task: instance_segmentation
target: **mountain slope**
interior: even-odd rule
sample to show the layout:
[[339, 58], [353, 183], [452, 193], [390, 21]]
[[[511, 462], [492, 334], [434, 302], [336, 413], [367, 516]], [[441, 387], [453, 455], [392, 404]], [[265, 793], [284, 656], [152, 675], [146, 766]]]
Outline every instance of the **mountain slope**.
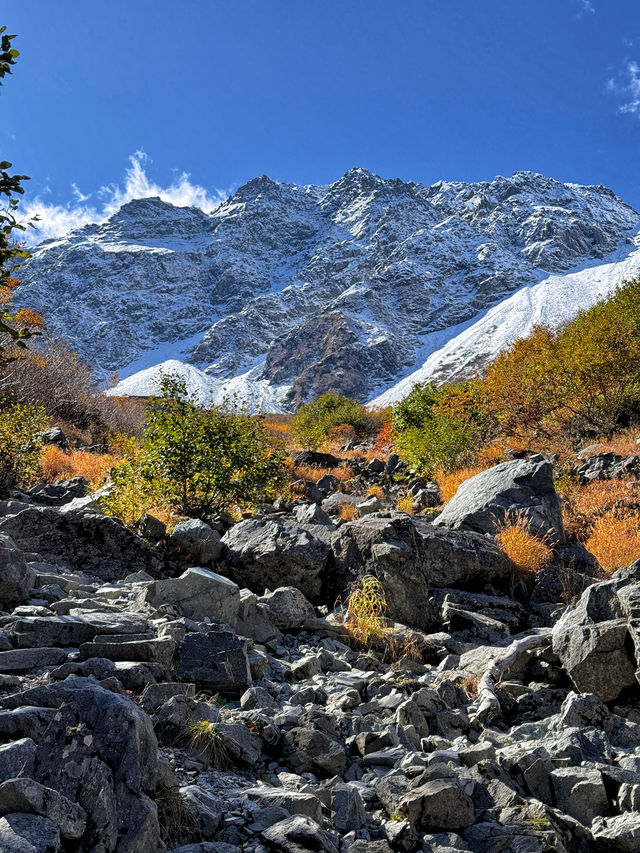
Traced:
[[158, 363], [180, 361], [201, 394], [237, 392], [253, 405], [261, 401], [268, 407], [289, 408], [329, 388], [367, 400], [396, 383], [452, 337], [451, 329], [469, 323], [516, 292], [580, 266], [595, 266], [640, 228], [640, 216], [605, 187], [581, 187], [525, 172], [483, 183], [440, 182], [428, 188], [416, 183], [385, 179], [356, 168], [329, 186], [301, 187], [275, 182], [264, 176], [247, 183], [209, 215], [192, 208], [177, 208], [153, 198], [129, 202], [103, 224], [86, 226], [61, 239], [40, 244], [23, 270], [19, 301], [44, 312], [52, 332], [65, 338], [103, 375], [116, 370], [126, 380], [117, 390], [129, 393], [148, 385]]

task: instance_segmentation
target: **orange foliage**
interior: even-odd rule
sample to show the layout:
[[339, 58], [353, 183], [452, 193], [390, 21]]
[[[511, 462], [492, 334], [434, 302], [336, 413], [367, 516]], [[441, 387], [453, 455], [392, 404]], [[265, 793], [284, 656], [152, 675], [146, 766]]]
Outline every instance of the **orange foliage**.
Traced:
[[39, 462], [40, 473], [45, 481], [50, 482], [69, 479], [76, 476], [83, 476], [93, 488], [98, 487], [116, 462], [116, 458], [110, 454], [96, 454], [79, 451], [65, 452], [59, 448], [52, 445], [47, 445], [42, 450]]
[[593, 527], [593, 531], [586, 543], [586, 547], [596, 558], [603, 569], [608, 572], [612, 572], [619, 568], [628, 566], [640, 557], [640, 515], [637, 511], [620, 517], [613, 512], [609, 512], [596, 520]]
[[355, 506], [351, 504], [343, 504], [340, 509], [340, 518], [347, 521], [352, 521], [358, 517], [358, 512]]
[[496, 538], [499, 549], [510, 559], [516, 573], [522, 577], [528, 577], [537, 573], [552, 557], [552, 550], [546, 543], [529, 532], [525, 517], [519, 517], [505, 523]]
[[635, 508], [637, 501], [635, 493], [635, 482], [628, 479], [619, 480], [593, 481], [585, 486], [580, 486], [576, 483], [572, 483], [567, 491], [566, 501], [563, 509], [566, 529], [583, 540], [597, 518], [615, 509], [619, 516]]
[[439, 486], [443, 503], [447, 503], [454, 495], [462, 482], [486, 469], [487, 465], [481, 466], [468, 467], [449, 473], [439, 472], [436, 476], [436, 480]]
[[387, 422], [378, 433], [375, 440], [374, 451], [375, 455], [383, 456], [387, 455], [391, 450], [393, 443], [393, 428], [391, 422]]

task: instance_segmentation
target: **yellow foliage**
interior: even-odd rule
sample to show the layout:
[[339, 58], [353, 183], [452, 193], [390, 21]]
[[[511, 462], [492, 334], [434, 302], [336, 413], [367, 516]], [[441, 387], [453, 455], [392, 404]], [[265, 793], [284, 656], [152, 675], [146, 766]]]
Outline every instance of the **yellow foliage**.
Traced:
[[377, 497], [381, 502], [385, 502], [386, 498], [383, 488], [377, 485], [372, 485], [368, 490], [367, 497], [373, 496]]
[[360, 644], [369, 648], [374, 642], [380, 643], [391, 631], [385, 618], [387, 603], [383, 586], [378, 579], [371, 575], [365, 575], [351, 591], [346, 601], [347, 611], [344, 623], [354, 639]]
[[398, 511], [406, 513], [410, 515], [413, 514], [413, 497], [410, 495], [406, 495], [398, 500], [396, 506]]
[[66, 452], [53, 445], [47, 445], [42, 450], [39, 462], [39, 467], [41, 475], [45, 481], [51, 482], [70, 479], [77, 476], [82, 476], [87, 480], [92, 488], [100, 486], [112, 467], [116, 464], [116, 458], [110, 454], [96, 454], [74, 450]]
[[509, 559], [513, 565], [516, 573], [522, 577], [528, 577], [536, 574], [552, 557], [552, 549], [543, 541], [528, 531], [526, 519], [522, 516], [506, 522], [496, 537], [496, 541], [500, 549]]
[[586, 547], [596, 558], [603, 569], [608, 572], [612, 572], [619, 568], [625, 567], [640, 558], [640, 515], [637, 511], [619, 517], [612, 511], [595, 520], [592, 533], [586, 543]]

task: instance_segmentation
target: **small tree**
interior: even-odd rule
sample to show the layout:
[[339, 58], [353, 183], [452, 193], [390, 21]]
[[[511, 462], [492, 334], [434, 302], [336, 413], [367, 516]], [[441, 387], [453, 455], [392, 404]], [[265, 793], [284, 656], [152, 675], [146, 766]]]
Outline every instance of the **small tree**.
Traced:
[[24, 483], [37, 473], [39, 455], [42, 443], [38, 435], [49, 423], [43, 408], [13, 403], [0, 411], [0, 498], [8, 497], [12, 489]]
[[180, 513], [188, 516], [206, 518], [231, 504], [248, 505], [275, 497], [286, 482], [285, 456], [272, 446], [262, 421], [257, 417], [219, 407], [202, 407], [188, 391], [184, 382], [173, 375], [161, 378], [161, 394], [151, 404], [139, 455], [127, 460], [121, 471], [116, 471], [114, 478], [116, 489], [114, 505], [118, 505], [118, 490], [125, 491], [132, 480], [142, 475], [153, 487], [154, 500], [163, 497]]

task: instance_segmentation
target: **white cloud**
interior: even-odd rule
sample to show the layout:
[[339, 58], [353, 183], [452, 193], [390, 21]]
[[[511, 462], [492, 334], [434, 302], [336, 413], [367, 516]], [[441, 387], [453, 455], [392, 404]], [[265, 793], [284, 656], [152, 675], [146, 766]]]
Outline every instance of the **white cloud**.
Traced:
[[151, 180], [148, 176], [145, 168], [151, 161], [144, 151], [136, 151], [129, 159], [129, 166], [125, 173], [123, 184], [103, 186], [95, 193], [98, 203], [86, 204], [95, 194], [82, 192], [74, 182], [71, 186], [72, 200], [65, 204], [49, 204], [40, 196], [21, 206], [25, 220], [38, 216], [36, 228], [24, 233], [30, 243], [36, 243], [42, 240], [59, 237], [71, 230], [87, 224], [103, 222], [124, 204], [134, 199], [156, 197], [180, 207], [194, 206], [209, 213], [228, 197], [229, 191], [216, 190], [212, 193], [200, 186], [191, 182], [189, 173], [181, 172], [169, 186], [163, 187]]
[[635, 61], [632, 60], [627, 62], [624, 69], [617, 77], [611, 78], [607, 81], [606, 87], [607, 91], [614, 94], [622, 101], [618, 108], [618, 112], [625, 114], [636, 115], [640, 116], [640, 65]]

